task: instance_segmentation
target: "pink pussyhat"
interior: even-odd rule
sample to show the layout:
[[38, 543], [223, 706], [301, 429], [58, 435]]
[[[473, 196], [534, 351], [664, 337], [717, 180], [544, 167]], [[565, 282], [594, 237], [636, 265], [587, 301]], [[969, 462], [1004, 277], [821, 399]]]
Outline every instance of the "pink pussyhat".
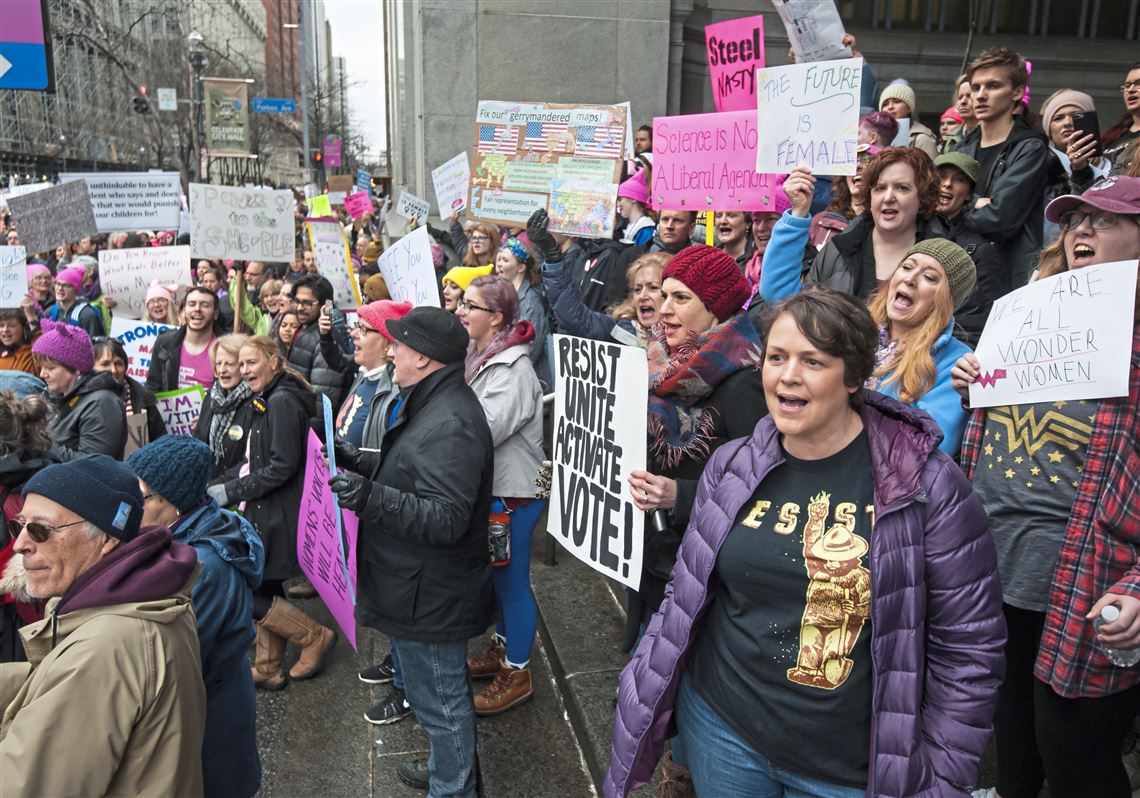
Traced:
[[164, 284], [155, 278], [149, 285], [145, 298], [145, 303], [157, 298], [165, 299], [173, 304], [175, 303], [177, 286]]
[[27, 279], [29, 283], [37, 276], [41, 274], [45, 274], [51, 275], [51, 270], [45, 265], [41, 263], [28, 263], [26, 266], [26, 271]]
[[85, 269], [80, 266], [74, 266], [60, 270], [54, 279], [56, 283], [62, 282], [70, 284], [78, 292], [82, 290], [85, 277]]
[[620, 184], [617, 194], [619, 198], [624, 197], [637, 202], [644, 206], [649, 207], [649, 192], [646, 183], [644, 171], [639, 169], [631, 176], [627, 180]]

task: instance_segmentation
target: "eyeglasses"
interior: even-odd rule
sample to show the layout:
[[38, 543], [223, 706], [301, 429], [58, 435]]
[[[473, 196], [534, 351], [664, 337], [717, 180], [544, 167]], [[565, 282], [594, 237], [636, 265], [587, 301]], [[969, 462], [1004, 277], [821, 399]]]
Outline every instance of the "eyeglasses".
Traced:
[[362, 322], [358, 322], [353, 325], [352, 330], [357, 333], [364, 335], [371, 333], [379, 333], [380, 331], [374, 328], [366, 326]]
[[459, 309], [463, 309], [464, 311], [469, 312], [472, 310], [480, 310], [489, 313], [499, 312], [487, 307], [477, 305], [466, 300], [460, 300], [457, 304]]
[[1061, 231], [1067, 232], [1077, 229], [1088, 217], [1093, 230], [1104, 230], [1113, 227], [1121, 217], [1117, 214], [1099, 210], [1095, 210], [1090, 212], [1074, 211], [1067, 212], [1061, 216], [1058, 223]]
[[319, 301], [314, 299], [312, 300], [306, 300], [292, 299], [293, 304], [303, 307], [313, 307], [319, 304]]
[[472, 243], [482, 243], [491, 241], [490, 237], [483, 235], [473, 235], [468, 239]]
[[1136, 80], [1132, 81], [1127, 81], [1120, 86], [1122, 92], [1128, 91], [1129, 89], [1140, 88], [1140, 80]]
[[85, 523], [87, 522], [83, 520], [54, 526], [49, 526], [36, 522], [29, 522], [18, 519], [10, 519], [6, 524], [9, 534], [14, 540], [26, 529], [30, 538], [37, 543], [45, 543], [53, 531]]

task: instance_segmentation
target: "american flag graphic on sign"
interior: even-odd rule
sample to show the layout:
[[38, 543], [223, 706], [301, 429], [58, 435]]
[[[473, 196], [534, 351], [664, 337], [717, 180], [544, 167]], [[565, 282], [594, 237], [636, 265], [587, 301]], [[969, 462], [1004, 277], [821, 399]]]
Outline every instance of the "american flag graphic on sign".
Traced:
[[552, 149], [562, 151], [566, 149], [565, 144], [560, 141], [551, 142], [552, 137], [558, 136], [567, 132], [567, 123], [552, 121], [528, 121], [525, 126], [524, 135], [524, 146], [535, 151], [548, 151]]
[[518, 129], [513, 126], [489, 125], [479, 125], [479, 141], [477, 149], [478, 153], [488, 153], [497, 152], [504, 153], [513, 152], [518, 149]]
[[575, 151], [575, 156], [588, 156], [617, 158], [621, 156], [624, 144], [624, 131], [621, 125], [583, 125], [578, 127], [577, 131]]

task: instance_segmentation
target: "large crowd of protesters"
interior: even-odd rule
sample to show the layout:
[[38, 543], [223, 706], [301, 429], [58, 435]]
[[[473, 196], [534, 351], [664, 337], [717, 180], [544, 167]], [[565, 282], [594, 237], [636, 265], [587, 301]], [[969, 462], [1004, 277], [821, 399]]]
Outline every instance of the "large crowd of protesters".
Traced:
[[[641, 127], [617, 193], [618, 232], [608, 241], [552, 233], [545, 210], [515, 229], [451, 217], [449, 230], [430, 228], [440, 307], [394, 302], [380, 272], [377, 228], [341, 215], [365, 304], [346, 314], [306, 244], [298, 196], [296, 258], [290, 263], [196, 260], [192, 285], [150, 284], [144, 320], [167, 325], [154, 341], [144, 379], [128, 376], [129, 355], [110, 331], [116, 305], [100, 288], [98, 251], [187, 243], [172, 231], [132, 231], [69, 242], [27, 258], [28, 293], [17, 308], [0, 309], [0, 472], [5, 528], [0, 535], [0, 794], [29, 796], [90, 794], [252, 796], [260, 787], [255, 694], [319, 676], [340, 635], [305, 609], [315, 590], [299, 573], [297, 538], [309, 429], [320, 430], [321, 396], [332, 402], [335, 435], [322, 443], [341, 468], [327, 486], [342, 509], [360, 516], [356, 622], [388, 636], [388, 654], [359, 673], [362, 682], [392, 686], [364, 720], [380, 726], [413, 717], [427, 731], [432, 756], [400, 762], [399, 777], [435, 797], [476, 794], [476, 717], [506, 713], [535, 695], [530, 667], [539, 615], [530, 585], [531, 548], [546, 512], [553, 332], [644, 348], [648, 357], [646, 469], [628, 475], [628, 492], [647, 519], [640, 589], [628, 591], [624, 648], [632, 654], [617, 691], [606, 796], [622, 796], [660, 776], [665, 796], [974, 796], [1012, 798], [1126, 798], [1140, 701], [1140, 666], [1115, 663], [1140, 645], [1140, 292], [1135, 303], [1127, 396], [972, 409], [969, 387], [987, 368], [973, 352], [995, 300], [1033, 281], [1098, 264], [1140, 259], [1140, 62], [1122, 70], [1125, 115], [1097, 135], [1076, 130], [1073, 115], [1096, 110], [1088, 93], [1066, 88], [1029, 107], [1025, 58], [1002, 47], [978, 55], [960, 77], [948, 76], [937, 130], [918, 122], [916, 92], [904, 81], [889, 82], [862, 112], [856, 175], [831, 178], [799, 167], [782, 178], [772, 211], [696, 213], [651, 208], [652, 129]], [[167, 434], [155, 394], [198, 385], [206, 392], [193, 435]], [[980, 761], [994, 738], [997, 785], [979, 785]], [[509, 552], [489, 544], [489, 527], [509, 531]], [[129, 428], [142, 415], [144, 446], [129, 446]], [[4, 217], [3, 239], [19, 246], [19, 225]], [[485, 635], [486, 649], [469, 658], [468, 641]]]

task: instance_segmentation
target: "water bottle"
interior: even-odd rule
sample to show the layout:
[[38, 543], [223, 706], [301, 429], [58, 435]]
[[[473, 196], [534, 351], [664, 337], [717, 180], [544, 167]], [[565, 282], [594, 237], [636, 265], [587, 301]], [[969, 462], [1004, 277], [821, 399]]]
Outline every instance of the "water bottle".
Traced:
[[[1134, 667], [1140, 660], [1140, 648], [1121, 650], [1104, 647], [1104, 651], [1107, 657], [1112, 664], [1119, 667]], [[1104, 624], [1116, 621], [1121, 615], [1118, 607], [1110, 604], [1104, 607], [1094, 622], [1094, 627], [1098, 629]]]
[[488, 523], [488, 538], [491, 564], [496, 567], [508, 565], [510, 561], [510, 516], [506, 509], [504, 502], [499, 498], [493, 498]]

